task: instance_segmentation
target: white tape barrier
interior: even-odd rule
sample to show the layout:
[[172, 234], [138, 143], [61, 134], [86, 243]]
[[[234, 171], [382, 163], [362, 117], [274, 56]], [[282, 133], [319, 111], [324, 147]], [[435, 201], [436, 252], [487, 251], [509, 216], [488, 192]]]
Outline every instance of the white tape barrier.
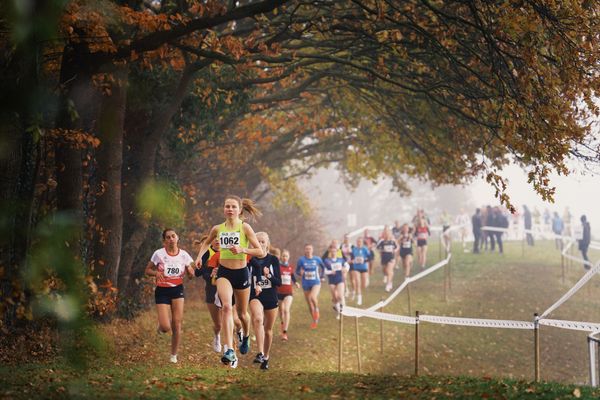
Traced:
[[521, 329], [530, 330], [534, 329], [534, 322], [507, 320], [485, 319], [454, 317], [443, 316], [421, 315], [419, 317], [420, 321], [424, 321], [432, 323], [462, 326], [468, 326], [492, 328]]
[[[535, 323], [527, 321], [507, 320], [473, 318], [427, 315], [419, 315], [419, 322], [427, 322], [436, 324], [490, 328], [530, 330], [535, 329]], [[417, 323], [417, 318], [413, 317], [360, 309], [348, 306], [343, 308], [342, 315], [350, 317], [364, 317], [393, 322], [413, 325]], [[549, 319], [538, 319], [538, 324], [563, 329], [590, 332], [596, 332], [600, 331], [600, 323]]]
[[542, 325], [560, 328], [564, 329], [590, 332], [599, 331], [600, 329], [600, 323], [596, 323], [576, 321], [557, 320], [551, 319], [540, 319], [538, 324]]
[[555, 310], [570, 298], [597, 273], [600, 269], [600, 261], [595, 266], [588, 271], [574, 286], [557, 301], [545, 311], [540, 317], [540, 319], [543, 319]]
[[434, 272], [447, 264], [451, 258], [451, 254], [447, 254], [449, 255], [443, 260], [419, 273], [411, 277], [406, 278], [399, 287], [394, 290], [388, 298], [375, 304], [366, 309], [372, 311], [386, 306], [399, 295], [409, 283], [416, 281]]
[[342, 313], [344, 316], [355, 317], [366, 317], [375, 319], [407, 324], [416, 324], [416, 317], [405, 316], [393, 314], [367, 310], [346, 306], [343, 309]]

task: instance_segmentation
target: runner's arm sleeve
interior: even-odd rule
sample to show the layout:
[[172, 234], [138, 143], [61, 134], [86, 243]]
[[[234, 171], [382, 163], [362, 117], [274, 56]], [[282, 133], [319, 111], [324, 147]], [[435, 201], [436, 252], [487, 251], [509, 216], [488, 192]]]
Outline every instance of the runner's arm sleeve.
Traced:
[[273, 270], [273, 276], [271, 277], [271, 281], [274, 286], [281, 286], [282, 281], [281, 278], [280, 266], [279, 261], [277, 257], [273, 257], [273, 264], [272, 262]]

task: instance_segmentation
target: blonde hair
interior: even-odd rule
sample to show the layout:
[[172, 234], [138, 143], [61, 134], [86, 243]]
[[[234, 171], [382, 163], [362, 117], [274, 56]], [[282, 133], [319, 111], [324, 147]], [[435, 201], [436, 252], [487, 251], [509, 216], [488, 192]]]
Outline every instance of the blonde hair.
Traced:
[[246, 198], [241, 198], [235, 195], [227, 195], [224, 200], [232, 199], [238, 202], [241, 211], [240, 214], [240, 218], [244, 219], [246, 213], [249, 217], [252, 221], [258, 217], [262, 216], [262, 212], [257, 208], [253, 200]]
[[275, 257], [280, 258], [281, 254], [281, 250], [280, 249], [273, 246], [272, 245], [270, 241], [270, 238], [267, 232], [262, 231], [256, 233], [257, 239], [260, 235], [261, 236], [265, 237], [267, 241], [267, 252], [270, 254], [274, 255]]

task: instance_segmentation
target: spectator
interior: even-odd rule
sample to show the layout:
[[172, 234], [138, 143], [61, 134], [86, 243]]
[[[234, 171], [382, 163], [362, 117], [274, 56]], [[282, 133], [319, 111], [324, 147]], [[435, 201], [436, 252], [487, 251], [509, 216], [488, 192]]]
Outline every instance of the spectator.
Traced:
[[523, 207], [524, 211], [523, 215], [524, 221], [524, 227], [526, 234], [526, 240], [528, 245], [530, 246], [534, 246], [534, 240], [531, 229], [532, 229], [532, 215], [527, 206], [525, 204]]
[[555, 247], [560, 250], [562, 251], [563, 247], [562, 237], [560, 237], [562, 234], [564, 229], [564, 225], [563, 221], [559, 215], [558, 212], [554, 212], [552, 222], [552, 230], [555, 235], [557, 235], [555, 238]]
[[[492, 217], [490, 221], [490, 225], [495, 228], [501, 228], [506, 229], [508, 226], [508, 220], [502, 213], [499, 207], [494, 207], [491, 213]], [[491, 251], [493, 252], [495, 249], [495, 243], [497, 242], [500, 254], [503, 254], [503, 249], [502, 236], [504, 232], [495, 230], [493, 231], [489, 231], [488, 235], [489, 233], [491, 244]]]
[[589, 270], [591, 268], [589, 262], [587, 253], [591, 240], [591, 230], [590, 225], [585, 215], [582, 215], [580, 219], [582, 224], [582, 234], [581, 239], [578, 240], [578, 246], [580, 250], [585, 261], [584, 268]]
[[479, 246], [482, 232], [481, 227], [482, 229], [482, 224], [481, 213], [479, 208], [477, 208], [475, 214], [471, 217], [472, 225], [472, 229], [474, 237], [473, 248], [473, 253], [479, 253]]

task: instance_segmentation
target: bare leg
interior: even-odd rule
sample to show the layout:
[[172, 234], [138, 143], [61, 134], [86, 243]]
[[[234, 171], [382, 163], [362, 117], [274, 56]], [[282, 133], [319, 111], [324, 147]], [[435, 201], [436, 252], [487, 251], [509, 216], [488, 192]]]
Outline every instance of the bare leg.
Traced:
[[242, 328], [244, 332], [244, 336], [249, 336], [250, 318], [248, 311], [249, 298], [250, 294], [250, 288], [245, 288], [247, 289], [235, 290], [234, 289], [234, 293], [236, 302], [235, 306], [236, 306], [238, 316], [241, 322]]
[[[269, 310], [264, 310], [264, 328], [263, 326], [264, 333], [264, 350], [263, 352], [265, 359], [269, 359], [271, 344], [272, 346], [273, 334], [273, 327], [275, 323], [277, 315], [277, 309], [273, 309]], [[258, 343], [258, 336], [257, 341]]]
[[213, 323], [213, 331], [215, 335], [219, 335], [221, 330], [221, 324], [222, 320], [221, 315], [221, 311], [219, 307], [218, 307], [213, 303], [207, 303], [207, 307]]
[[171, 318], [170, 316], [171, 306], [167, 304], [156, 304], [156, 306], [158, 317], [158, 329], [163, 333], [171, 331]]
[[171, 345], [171, 354], [176, 355], [181, 340], [182, 322], [183, 318], [184, 302], [184, 298], [180, 298], [176, 299], [173, 299], [171, 305], [172, 321], [171, 326], [172, 330]]
[[264, 322], [264, 309], [262, 303], [257, 299], [252, 299], [250, 302], [250, 309], [252, 316], [252, 324], [256, 338], [257, 347], [259, 352], [264, 354], [264, 337], [265, 333], [263, 324]]
[[288, 330], [291, 317], [291, 307], [293, 300], [293, 296], [286, 296], [282, 302], [281, 301], [281, 306], [279, 308], [280, 313], [283, 324], [283, 330], [286, 331]]
[[229, 280], [222, 278], [218, 278], [216, 283], [218, 295], [222, 305], [222, 330], [223, 334], [222, 343], [232, 349], [233, 349], [233, 325], [234, 327], [233, 318], [232, 301], [233, 289]]

